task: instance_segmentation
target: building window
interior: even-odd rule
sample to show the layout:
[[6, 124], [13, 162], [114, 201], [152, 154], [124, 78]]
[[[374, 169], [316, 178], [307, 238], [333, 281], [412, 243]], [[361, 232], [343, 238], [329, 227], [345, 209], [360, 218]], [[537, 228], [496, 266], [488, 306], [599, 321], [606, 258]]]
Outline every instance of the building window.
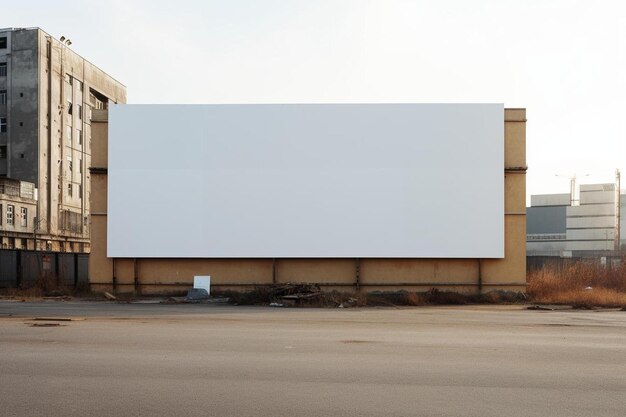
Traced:
[[72, 145], [72, 127], [70, 126], [66, 126], [66, 130], [65, 135], [68, 141], [69, 146], [71, 147]]
[[27, 216], [28, 218], [28, 210], [26, 207], [22, 207], [20, 210], [21, 218], [20, 217], [20, 222], [22, 227], [27, 227], [28, 221]]
[[[73, 170], [73, 163], [71, 159], [68, 159], [68, 168], [71, 173]], [[70, 194], [71, 196], [71, 193]]]
[[14, 223], [14, 205], [7, 205], [7, 214], [6, 212], [7, 225], [13, 225]]
[[79, 159], [79, 173], [81, 174], [83, 173], [82, 166], [82, 159]]
[[82, 233], [83, 229], [82, 221], [82, 217], [81, 213], [73, 212], [69, 210], [61, 210], [59, 220], [59, 226], [61, 230], [68, 230], [75, 233]]
[[0, 117], [0, 133], [3, 133], [7, 131], [7, 121], [6, 117]]
[[83, 82], [78, 80], [76, 80], [78, 85], [79, 91], [83, 91]]
[[7, 147], [6, 145], [2, 145], [1, 147], [0, 145], [0, 159], [6, 159], [7, 157]]
[[0, 76], [7, 76], [7, 64], [6, 62], [2, 62], [1, 64], [0, 62]]
[[3, 215], [3, 206], [4, 205], [0, 204], [0, 225], [2, 225]]
[[78, 117], [81, 121], [82, 119], [82, 105], [78, 104], [77, 105], [77, 109]]
[[69, 197], [72, 197], [72, 183], [68, 183], [67, 188], [67, 192]]
[[83, 137], [83, 133], [80, 129], [78, 132], [78, 145], [81, 146], [82, 144]]
[[0, 49], [6, 49], [7, 47], [7, 37], [0, 37]]
[[82, 199], [83, 189], [82, 184], [79, 184], [79, 192], [78, 190], [79, 194], [78, 195], [79, 199]]
[[0, 90], [0, 105], [5, 105], [7, 101], [7, 91], [5, 90]]
[[68, 74], [66, 74], [65, 79], [66, 82], [70, 85], [74, 84], [73, 83], [73, 79], [72, 75]]
[[73, 114], [73, 105], [71, 101], [69, 100], [68, 99], [67, 104], [68, 114], [71, 115]]

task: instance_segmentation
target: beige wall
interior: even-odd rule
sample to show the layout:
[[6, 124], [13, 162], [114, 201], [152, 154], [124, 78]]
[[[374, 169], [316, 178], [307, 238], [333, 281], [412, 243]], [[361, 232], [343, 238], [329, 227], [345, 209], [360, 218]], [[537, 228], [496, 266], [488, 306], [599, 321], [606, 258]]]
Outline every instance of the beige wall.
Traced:
[[214, 286], [220, 289], [247, 289], [259, 284], [281, 283], [291, 281], [320, 283], [326, 288], [344, 291], [385, 291], [401, 289], [420, 291], [435, 288], [463, 292], [483, 292], [495, 289], [524, 290], [526, 283], [526, 252], [525, 184], [526, 162], [525, 158], [526, 120], [526, 109], [505, 109], [505, 257], [500, 259], [260, 259], [111, 259], [106, 257], [106, 201], [107, 127], [106, 112], [95, 113], [92, 122], [91, 217], [92, 249], [89, 261], [90, 280], [93, 291], [105, 291], [155, 293], [169, 293], [185, 291], [192, 283], [194, 275], [210, 275]]

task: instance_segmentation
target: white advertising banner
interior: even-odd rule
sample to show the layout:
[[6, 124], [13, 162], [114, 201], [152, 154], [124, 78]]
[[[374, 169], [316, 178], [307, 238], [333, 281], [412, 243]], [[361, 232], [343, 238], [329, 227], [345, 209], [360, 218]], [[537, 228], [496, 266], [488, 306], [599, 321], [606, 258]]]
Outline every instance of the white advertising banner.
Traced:
[[112, 105], [109, 110], [108, 223], [107, 253], [109, 257], [216, 258], [356, 258], [503, 258], [504, 252], [504, 110], [502, 104], [275, 104], [266, 105]]

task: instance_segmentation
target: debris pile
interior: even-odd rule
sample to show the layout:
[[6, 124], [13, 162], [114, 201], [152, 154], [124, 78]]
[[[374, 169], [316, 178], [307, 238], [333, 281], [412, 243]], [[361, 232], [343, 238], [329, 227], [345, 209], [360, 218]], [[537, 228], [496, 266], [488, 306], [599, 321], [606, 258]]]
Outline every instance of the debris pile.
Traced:
[[272, 302], [273, 306], [291, 306], [305, 304], [309, 304], [323, 296], [323, 293], [318, 285], [306, 283], [286, 283], [282, 284], [276, 284], [269, 287], [269, 295]]
[[193, 289], [189, 289], [185, 299], [185, 301], [192, 301], [207, 300], [210, 298], [209, 294], [206, 289], [202, 288], [191, 288]]

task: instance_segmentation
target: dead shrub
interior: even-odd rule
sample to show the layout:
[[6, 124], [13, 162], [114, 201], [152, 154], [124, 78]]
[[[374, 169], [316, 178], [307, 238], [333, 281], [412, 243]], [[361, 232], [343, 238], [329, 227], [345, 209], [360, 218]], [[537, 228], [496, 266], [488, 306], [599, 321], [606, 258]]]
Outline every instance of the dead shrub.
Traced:
[[591, 307], [595, 306], [608, 307], [626, 306], [626, 266], [623, 261], [620, 266], [609, 267], [595, 263], [582, 261], [561, 269], [550, 267], [531, 272], [528, 277], [527, 291], [533, 302], [556, 304], [573, 304], [582, 307]]
[[468, 303], [468, 296], [456, 292], [446, 291], [441, 291], [435, 288], [434, 288], [424, 294], [426, 299], [429, 304], [448, 305], [462, 305]]

